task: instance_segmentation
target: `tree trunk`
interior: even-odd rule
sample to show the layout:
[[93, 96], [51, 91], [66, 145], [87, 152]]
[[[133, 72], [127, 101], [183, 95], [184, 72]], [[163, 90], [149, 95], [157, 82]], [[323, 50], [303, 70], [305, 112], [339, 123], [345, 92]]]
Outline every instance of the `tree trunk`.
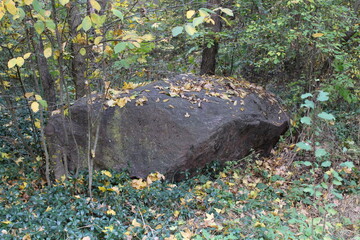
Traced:
[[[86, 93], [85, 86], [86, 59], [86, 56], [80, 55], [80, 49], [86, 46], [86, 42], [85, 36], [84, 39], [78, 39], [71, 43], [71, 50], [73, 56], [71, 66], [72, 66], [71, 73], [72, 77], [75, 87], [76, 95], [76, 99], [83, 97]], [[75, 39], [78, 34], [82, 32], [77, 31], [77, 27], [81, 24], [82, 15], [80, 13], [78, 7], [73, 3], [69, 12], [69, 22], [70, 32], [72, 39]]]
[[[44, 93], [44, 97], [47, 102], [48, 106], [48, 110], [51, 111], [57, 108], [56, 103], [56, 99], [55, 82], [50, 73], [48, 64], [47, 60], [43, 54], [44, 50], [43, 42], [42, 41], [41, 37], [40, 37], [36, 40], [32, 39], [31, 42], [35, 51], [36, 55], [36, 59], [38, 67], [39, 75], [41, 81], [41, 85]], [[35, 36], [34, 33], [33, 29], [31, 29], [30, 36]]]
[[[210, 42], [209, 41], [205, 41], [203, 50], [202, 54], [202, 58], [200, 72], [201, 75], [205, 74], [210, 75], [215, 75], [216, 63], [216, 57], [218, 52], [219, 46], [219, 42], [217, 37], [215, 33], [220, 32], [222, 28], [221, 20], [219, 14], [221, 13], [217, 10], [216, 14], [212, 14], [211, 18], [214, 20], [215, 24], [211, 24], [211, 22], [209, 25], [214, 33], [214, 34], [211, 35], [207, 38], [210, 38]], [[215, 8], [220, 6], [221, 2], [221, 0], [209, 0], [208, 7], [211, 8]], [[210, 46], [208, 48], [209, 42]]]

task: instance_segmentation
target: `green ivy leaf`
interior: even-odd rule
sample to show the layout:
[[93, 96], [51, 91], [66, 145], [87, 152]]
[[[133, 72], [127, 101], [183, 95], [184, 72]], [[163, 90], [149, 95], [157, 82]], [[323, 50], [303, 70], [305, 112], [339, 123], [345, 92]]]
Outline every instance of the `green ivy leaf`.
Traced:
[[300, 121], [300, 122], [304, 124], [311, 125], [312, 123], [311, 122], [311, 118], [306, 116], [306, 117], [301, 118]]
[[296, 144], [297, 147], [303, 150], [305, 150], [309, 151], [313, 148], [307, 143], [303, 142], [300, 142]]
[[182, 33], [184, 28], [180, 26], [176, 26], [178, 27], [174, 27], [172, 30], [172, 36], [175, 37]]
[[303, 191], [304, 192], [310, 193], [312, 196], [314, 193], [314, 189], [310, 187], [306, 187], [308, 188], [304, 188]]
[[83, 19], [82, 23], [82, 27], [84, 31], [88, 31], [92, 26], [91, 18], [88, 16], [87, 16]]
[[328, 97], [329, 93], [328, 92], [320, 91], [318, 96], [317, 97], [317, 101], [319, 101], [323, 102], [328, 100], [330, 98]]
[[325, 149], [319, 148], [317, 150], [316, 148], [315, 155], [317, 157], [321, 157], [326, 155], [327, 153], [327, 151]]
[[301, 99], [305, 99], [306, 98], [314, 96], [310, 93], [306, 93], [301, 95]]
[[321, 166], [324, 167], [330, 167], [331, 165], [331, 161], [325, 161], [323, 162], [322, 162]]
[[302, 165], [308, 166], [312, 166], [312, 163], [309, 161], [304, 161], [300, 163], [304, 164]]
[[346, 161], [348, 162], [341, 163], [340, 166], [343, 167], [354, 168], [355, 167], [353, 163], [354, 162]]
[[332, 181], [333, 184], [338, 186], [342, 185], [342, 182], [335, 179]]
[[315, 107], [315, 105], [313, 101], [309, 100], [305, 100], [304, 104], [301, 104], [301, 107], [305, 107], [314, 109]]
[[317, 115], [317, 116], [323, 119], [328, 120], [335, 120], [335, 117], [331, 114], [324, 112], [322, 112]]

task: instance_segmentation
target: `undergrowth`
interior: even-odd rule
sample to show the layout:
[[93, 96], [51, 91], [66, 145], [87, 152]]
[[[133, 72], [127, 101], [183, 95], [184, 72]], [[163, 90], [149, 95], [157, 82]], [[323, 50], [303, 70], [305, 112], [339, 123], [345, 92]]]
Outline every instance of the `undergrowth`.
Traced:
[[94, 177], [94, 199], [87, 198], [86, 183], [86, 172], [76, 179], [63, 179], [48, 188], [40, 176], [30, 175], [22, 171], [14, 171], [14, 165], [5, 164], [1, 171], [2, 184], [0, 194], [1, 239], [360, 239], [356, 233], [359, 229], [359, 186], [355, 184], [359, 176], [359, 169], [346, 167], [340, 173], [345, 182], [342, 186], [331, 186], [337, 189], [339, 196], [332, 196], [326, 188], [318, 190], [322, 195], [312, 196], [309, 186], [320, 178], [310, 171], [310, 167], [297, 164], [292, 164], [287, 167], [285, 158], [261, 158], [254, 154], [242, 160], [252, 162], [245, 169], [236, 162], [231, 162], [224, 168], [218, 165], [210, 165], [202, 175], [174, 184], [164, 179], [160, 173], [152, 174], [146, 179], [132, 179], [124, 172], [97, 171]]

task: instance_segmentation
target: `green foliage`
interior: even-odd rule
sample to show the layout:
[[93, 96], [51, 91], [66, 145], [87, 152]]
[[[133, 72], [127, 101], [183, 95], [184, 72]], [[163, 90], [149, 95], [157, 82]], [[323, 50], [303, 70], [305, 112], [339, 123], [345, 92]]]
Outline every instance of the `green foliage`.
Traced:
[[[238, 168], [235, 162], [225, 169], [209, 167], [219, 173], [216, 178], [210, 170], [209, 175], [202, 175], [176, 184], [165, 181], [156, 180], [144, 187], [139, 187], [139, 180], [132, 179], [124, 172], [97, 171], [94, 175], [94, 185], [96, 189], [92, 200], [86, 196], [86, 173], [81, 173], [77, 179], [66, 179], [57, 182], [51, 187], [44, 186], [38, 175], [25, 177], [25, 174], [15, 171], [12, 179], [6, 177], [13, 166], [8, 165], [0, 174], [3, 180], [0, 192], [1, 239], [22, 238], [26, 236], [36, 239], [54, 238], [59, 239], [82, 239], [86, 237], [93, 239], [121, 239], [130, 236], [138, 238], [187, 239], [286, 239], [291, 238], [306, 239], [311, 236], [315, 239], [323, 239], [324, 235], [333, 236], [337, 231], [334, 225], [339, 214], [332, 204], [319, 205], [313, 208], [320, 208], [329, 216], [325, 221], [320, 213], [315, 217], [313, 210], [298, 203], [296, 199], [304, 199], [304, 193], [312, 195], [322, 190], [320, 186], [313, 189], [309, 187], [298, 186], [296, 182], [284, 184], [289, 176], [274, 175], [273, 170], [268, 170], [268, 177], [261, 177], [257, 174], [266, 169], [266, 160], [255, 157], [260, 164], [243, 169]], [[348, 218], [347, 227], [356, 223]], [[353, 167], [348, 161], [341, 166], [345, 167]], [[330, 239], [346, 239], [341, 237], [329, 238]], [[322, 228], [324, 220], [327, 228]], [[337, 179], [341, 176], [333, 175]]]

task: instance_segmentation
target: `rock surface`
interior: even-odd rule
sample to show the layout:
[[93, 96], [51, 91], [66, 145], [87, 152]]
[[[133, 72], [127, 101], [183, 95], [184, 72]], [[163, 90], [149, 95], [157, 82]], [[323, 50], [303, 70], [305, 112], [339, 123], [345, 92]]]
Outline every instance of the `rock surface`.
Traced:
[[67, 173], [67, 169], [73, 172], [77, 169], [83, 169], [88, 167], [88, 159], [92, 160], [94, 169], [103, 169], [128, 170], [132, 176], [142, 178], [153, 172], [159, 172], [171, 179], [181, 180], [183, 170], [193, 171], [215, 160], [222, 162], [233, 160], [239, 160], [248, 154], [252, 149], [267, 154], [277, 142], [280, 136], [287, 130], [289, 118], [272, 94], [257, 86], [243, 80], [238, 80], [230, 78], [208, 77], [201, 77], [188, 74], [182, 74], [171, 79], [155, 82], [132, 89], [134, 85], [128, 83], [122, 91], [109, 90], [106, 95], [94, 95], [82, 98], [69, 108], [68, 117], [58, 114], [51, 117], [45, 129], [49, 145], [51, 159], [54, 164], [54, 171], [57, 178]]

